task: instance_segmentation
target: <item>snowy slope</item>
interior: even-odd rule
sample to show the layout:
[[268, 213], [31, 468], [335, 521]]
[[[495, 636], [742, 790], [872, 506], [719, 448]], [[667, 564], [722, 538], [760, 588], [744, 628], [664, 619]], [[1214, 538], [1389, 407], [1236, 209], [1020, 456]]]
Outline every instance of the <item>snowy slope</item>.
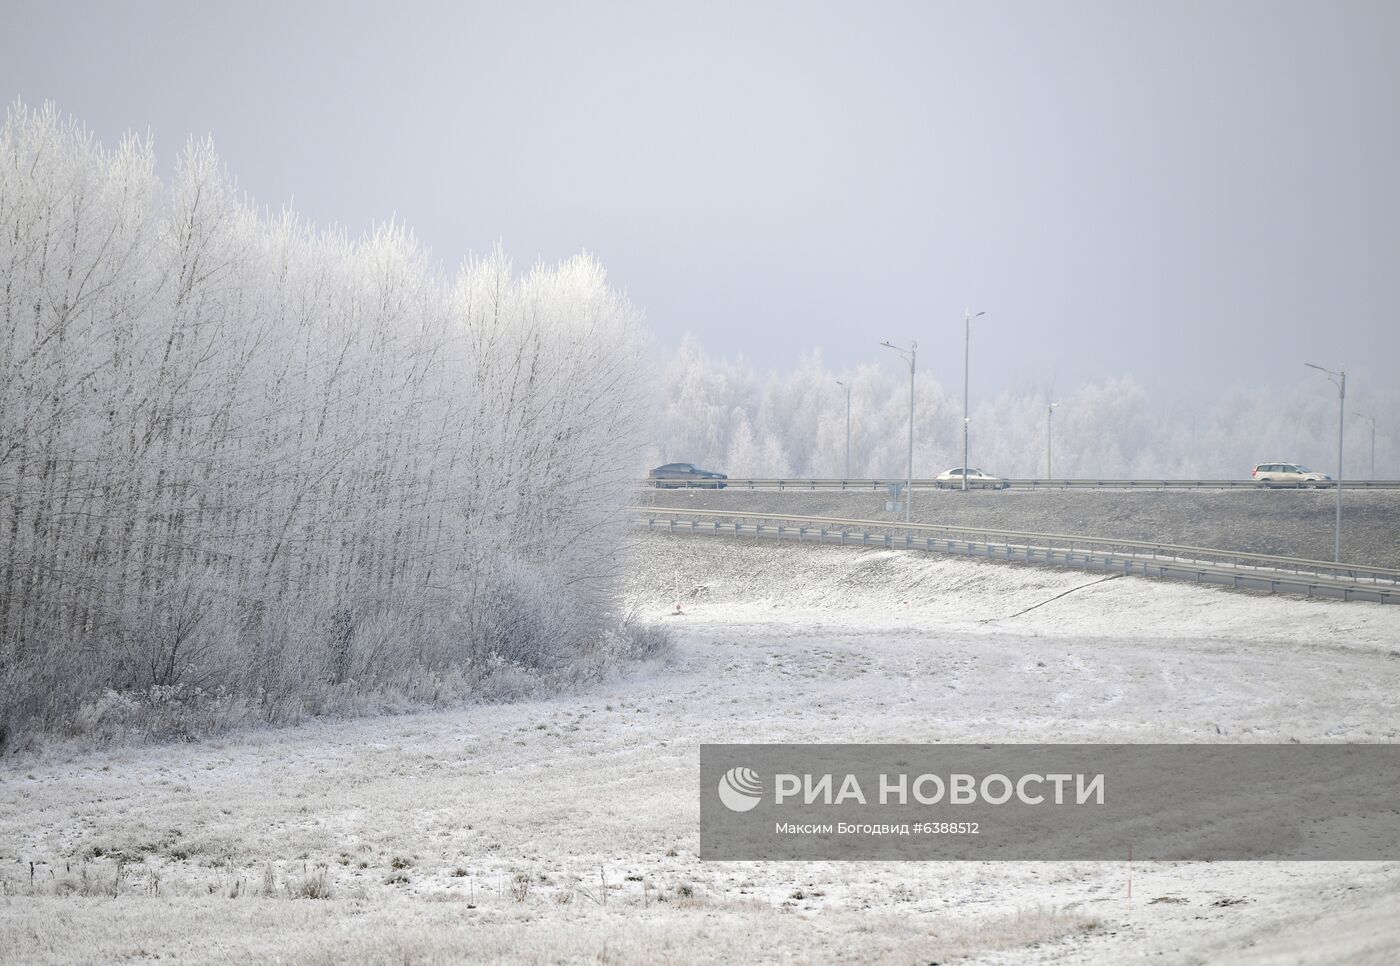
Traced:
[[0, 946], [27, 962], [120, 961], [174, 955], [182, 961], [452, 962], [470, 958], [527, 962], [942, 961], [965, 954], [980, 962], [1382, 962], [1400, 955], [1400, 864], [1177, 864], [1128, 868], [1127, 863], [700, 863], [696, 857], [697, 745], [703, 741], [1130, 741], [1399, 740], [1400, 608], [1267, 598], [1188, 586], [1023, 567], [868, 551], [648, 536], [640, 545], [631, 595], [639, 613], [670, 625], [678, 641], [669, 659], [563, 699], [257, 732], [196, 745], [71, 754], [0, 764]]

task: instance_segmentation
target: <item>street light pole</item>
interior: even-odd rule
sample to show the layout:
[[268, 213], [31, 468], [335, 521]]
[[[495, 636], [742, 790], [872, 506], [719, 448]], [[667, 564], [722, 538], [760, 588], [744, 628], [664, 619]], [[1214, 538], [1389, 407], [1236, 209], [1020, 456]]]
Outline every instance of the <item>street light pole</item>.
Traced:
[[965, 356], [964, 379], [964, 415], [963, 420], [964, 454], [962, 466], [962, 490], [966, 491], [968, 487], [968, 470], [969, 448], [968, 440], [969, 408], [969, 368], [970, 346], [970, 319], [986, 315], [985, 310], [972, 314], [968, 308], [965, 312]]
[[1345, 371], [1335, 371], [1310, 363], [1305, 363], [1305, 366], [1319, 370], [1327, 374], [1330, 381], [1338, 386], [1339, 394], [1339, 417], [1337, 471], [1335, 483], [1336, 495], [1334, 547], [1334, 561], [1340, 563], [1342, 514], [1344, 408], [1346, 377]]
[[1052, 467], [1052, 421], [1053, 413], [1058, 404], [1054, 402], [1050, 402], [1047, 408], [1047, 468], [1046, 477], [1047, 481], [1053, 478]]
[[851, 427], [851, 387], [848, 383], [838, 380], [837, 385], [842, 386], [846, 391], [846, 443], [845, 476], [846, 480], [850, 479]]
[[1370, 461], [1370, 468], [1369, 479], [1376, 480], [1375, 461], [1376, 420], [1371, 416], [1357, 412], [1355, 415], [1370, 422], [1371, 428]]
[[908, 455], [905, 507], [906, 524], [912, 523], [912, 497], [914, 426], [915, 381], [917, 342], [912, 342], [908, 351], [885, 340], [880, 344], [896, 351], [907, 360], [910, 371], [910, 399], [909, 422]]

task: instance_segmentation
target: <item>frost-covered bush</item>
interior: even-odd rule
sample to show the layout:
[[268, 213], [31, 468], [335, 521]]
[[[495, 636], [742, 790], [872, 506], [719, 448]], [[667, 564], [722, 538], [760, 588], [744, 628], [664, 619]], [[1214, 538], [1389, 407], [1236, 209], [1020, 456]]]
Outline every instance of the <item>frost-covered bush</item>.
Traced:
[[499, 250], [445, 277], [402, 226], [388, 225], [359, 240], [313, 230], [291, 213], [265, 215], [240, 196], [206, 141], [189, 145], [168, 184], [156, 177], [151, 143], [130, 136], [110, 151], [55, 111], [14, 107], [0, 133], [0, 729], [79, 728], [79, 709], [110, 721], [112, 692], [153, 708], [162, 687], [228, 695], [257, 718], [279, 720], [376, 695], [457, 694], [500, 661], [530, 674], [567, 667], [573, 654], [612, 626], [619, 515], [639, 460], [641, 328], [637, 314], [589, 255], [518, 274]]

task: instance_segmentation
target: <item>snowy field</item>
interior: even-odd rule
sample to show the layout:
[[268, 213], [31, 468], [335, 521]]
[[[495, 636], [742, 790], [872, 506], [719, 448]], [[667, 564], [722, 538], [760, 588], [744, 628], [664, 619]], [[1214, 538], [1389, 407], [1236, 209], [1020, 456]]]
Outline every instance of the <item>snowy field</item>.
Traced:
[[0, 960], [19, 962], [239, 961], [449, 963], [467, 958], [548, 963], [843, 961], [1030, 963], [1390, 963], [1400, 958], [1400, 863], [1188, 863], [1129, 867], [1127, 863], [703, 863], [697, 861], [697, 744], [706, 741], [1368, 742], [1400, 740], [1400, 608], [1256, 596], [1172, 583], [879, 551], [641, 535], [631, 595], [640, 614], [667, 622], [677, 640], [668, 658], [577, 694], [546, 701], [310, 725], [177, 746], [64, 752], [0, 763]]

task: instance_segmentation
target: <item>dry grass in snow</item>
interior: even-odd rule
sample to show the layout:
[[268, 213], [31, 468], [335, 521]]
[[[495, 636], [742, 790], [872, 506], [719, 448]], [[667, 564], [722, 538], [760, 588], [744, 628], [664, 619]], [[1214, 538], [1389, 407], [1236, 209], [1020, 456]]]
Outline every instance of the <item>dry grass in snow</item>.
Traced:
[[[195, 744], [50, 753], [0, 763], [0, 949], [21, 962], [133, 961], [456, 962], [465, 959], [552, 963], [692, 961], [1085, 962], [1381, 962], [1400, 957], [1400, 864], [1186, 863], [1134, 867], [1130, 902], [1127, 863], [700, 863], [697, 858], [697, 746], [703, 741], [1395, 741], [1400, 608], [1268, 598], [1129, 578], [1088, 586], [1089, 574], [877, 552], [647, 536], [630, 592], [640, 612], [668, 623], [678, 640], [671, 658], [575, 695], [539, 701], [245, 733]], [[1015, 617], [1008, 616], [1068, 590], [1074, 592]], [[680, 585], [684, 615], [668, 618]]]

